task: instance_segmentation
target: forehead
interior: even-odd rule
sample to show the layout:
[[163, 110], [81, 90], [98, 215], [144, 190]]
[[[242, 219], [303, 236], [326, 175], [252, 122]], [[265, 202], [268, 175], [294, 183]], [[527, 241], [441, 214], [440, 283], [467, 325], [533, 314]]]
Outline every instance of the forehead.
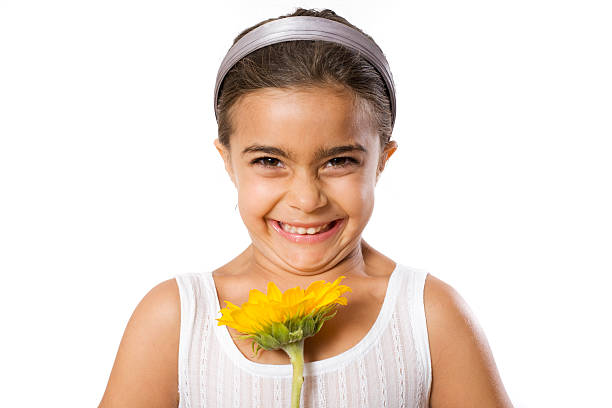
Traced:
[[309, 88], [300, 87], [292, 89], [268, 88], [260, 89], [249, 93], [240, 98], [234, 106], [231, 117], [233, 126], [232, 145], [246, 145], [254, 142], [286, 146], [294, 149], [301, 147], [306, 148], [311, 145], [332, 145], [340, 143], [355, 142], [362, 144], [370, 144], [377, 141], [377, 135], [371, 124], [370, 114], [364, 101], [356, 97], [353, 93], [335, 88], [323, 88], [319, 87]]

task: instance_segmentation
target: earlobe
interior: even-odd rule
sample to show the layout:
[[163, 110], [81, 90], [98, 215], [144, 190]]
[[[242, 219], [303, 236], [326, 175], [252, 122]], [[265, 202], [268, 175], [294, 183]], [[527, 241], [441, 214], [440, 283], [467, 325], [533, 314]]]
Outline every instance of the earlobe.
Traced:
[[228, 149], [220, 142], [217, 137], [214, 141], [215, 147], [223, 159], [225, 168], [233, 184], [236, 186], [231, 160], [230, 153]]
[[225, 160], [226, 152], [225, 152], [226, 150], [224, 146], [221, 143], [217, 137], [214, 141], [214, 145], [216, 149], [224, 160]]
[[389, 141], [391, 142], [388, 142], [386, 147], [384, 151], [385, 155], [385, 162], [390, 158], [397, 149], [398, 147], [397, 142], [393, 141]]
[[386, 145], [382, 153], [380, 158], [376, 176], [376, 180], [377, 182], [380, 175], [384, 169], [387, 161], [391, 157], [398, 147], [397, 143], [394, 141], [389, 141]]

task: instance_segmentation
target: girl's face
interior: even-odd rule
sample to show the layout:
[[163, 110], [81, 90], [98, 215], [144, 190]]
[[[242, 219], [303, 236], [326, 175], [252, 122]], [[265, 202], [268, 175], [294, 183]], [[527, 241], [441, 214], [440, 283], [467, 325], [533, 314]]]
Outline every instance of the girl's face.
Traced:
[[301, 88], [293, 89], [265, 88], [246, 94], [234, 105], [232, 118], [233, 130], [230, 152], [216, 140], [215, 144], [224, 159], [226, 168], [237, 189], [240, 214], [252, 240], [257, 256], [263, 256], [268, 264], [299, 274], [314, 274], [330, 269], [359, 247], [361, 235], [373, 211], [375, 185], [386, 161], [398, 146], [393, 141], [381, 152], [379, 137], [370, 123], [369, 114], [354, 103], [355, 99], [348, 93], [329, 88]]

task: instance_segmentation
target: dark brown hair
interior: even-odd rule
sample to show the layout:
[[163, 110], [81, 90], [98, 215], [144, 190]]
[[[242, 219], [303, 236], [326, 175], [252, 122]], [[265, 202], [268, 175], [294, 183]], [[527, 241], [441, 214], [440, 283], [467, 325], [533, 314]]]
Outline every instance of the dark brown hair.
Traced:
[[[232, 132], [232, 109], [241, 97], [252, 91], [263, 88], [330, 87], [345, 91], [349, 90], [355, 97], [355, 102], [366, 101], [362, 105], [370, 115], [383, 147], [390, 140], [392, 129], [392, 117], [389, 93], [381, 76], [375, 68], [355, 51], [336, 43], [317, 40], [298, 40], [278, 43], [261, 48], [244, 57], [229, 70], [221, 84], [217, 103], [219, 140], [226, 148], [230, 149], [230, 136]], [[293, 13], [265, 20], [241, 32], [234, 40], [234, 44], [250, 31], [270, 21], [292, 16], [315, 16], [337, 21], [356, 29], [371, 39], [372, 38], [330, 9], [321, 10], [297, 8]]]

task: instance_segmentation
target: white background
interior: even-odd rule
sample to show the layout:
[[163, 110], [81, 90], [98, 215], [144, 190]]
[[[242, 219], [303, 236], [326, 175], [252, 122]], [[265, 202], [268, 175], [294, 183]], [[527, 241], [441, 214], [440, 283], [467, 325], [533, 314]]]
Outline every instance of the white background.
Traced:
[[612, 110], [612, 15], [606, 1], [436, 1], [420, 2], [302, 1], [225, 1], [213, 6], [201, 1], [20, 1], [0, 1], [0, 308], [2, 327], [0, 365], [3, 376], [0, 406], [96, 406], [102, 397], [125, 325], [138, 302], [153, 286], [180, 273], [208, 271], [228, 261], [248, 245], [249, 239], [235, 206], [236, 194], [212, 142], [217, 133], [213, 110], [213, 90], [217, 68], [236, 34], [263, 19], [291, 12], [297, 6], [332, 9], [373, 36], [388, 57], [397, 87], [398, 115], [393, 137], [400, 144], [377, 187], [376, 209], [363, 238], [395, 261], [426, 270], [455, 287], [472, 308], [488, 336], [503, 382], [516, 407], [566, 407], [611, 406], [610, 384], [610, 274], [612, 270], [611, 116]]

